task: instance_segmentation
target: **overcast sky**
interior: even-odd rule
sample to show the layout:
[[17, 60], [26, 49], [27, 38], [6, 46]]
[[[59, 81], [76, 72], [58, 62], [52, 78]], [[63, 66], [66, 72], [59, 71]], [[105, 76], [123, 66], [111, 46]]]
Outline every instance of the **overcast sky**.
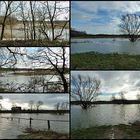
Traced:
[[110, 100], [110, 99], [114, 94], [117, 98], [119, 92], [124, 91], [126, 92], [125, 97], [128, 99], [136, 99], [136, 94], [140, 93], [140, 72], [138, 71], [84, 71], [80, 72], [76, 71], [72, 71], [72, 76], [76, 76], [77, 74], [81, 74], [82, 76], [86, 76], [95, 77], [101, 80], [101, 86], [100, 93], [102, 93], [102, 95], [98, 97], [98, 99], [103, 100]]
[[73, 1], [71, 5], [72, 5], [72, 27], [79, 30], [83, 31], [87, 31], [87, 33], [100, 34], [100, 33], [109, 34], [113, 34], [120, 33], [118, 28], [118, 24], [120, 24], [120, 19], [121, 15], [123, 15], [127, 13], [131, 13], [131, 14], [135, 13], [136, 14], [140, 14], [140, 2], [138, 1]]
[[35, 95], [31, 94], [21, 94], [23, 95], [17, 94], [1, 94], [0, 96], [4, 97], [2, 98], [4, 99], [0, 99], [0, 103], [2, 104], [3, 109], [9, 109], [7, 110], [11, 109], [13, 103], [17, 106], [21, 106], [23, 110], [24, 109], [29, 109], [29, 101], [32, 100], [36, 103], [38, 101], [43, 101], [43, 104], [40, 109], [54, 109], [54, 105], [59, 102], [61, 103], [64, 102], [69, 102], [69, 95], [67, 94], [33, 94]]

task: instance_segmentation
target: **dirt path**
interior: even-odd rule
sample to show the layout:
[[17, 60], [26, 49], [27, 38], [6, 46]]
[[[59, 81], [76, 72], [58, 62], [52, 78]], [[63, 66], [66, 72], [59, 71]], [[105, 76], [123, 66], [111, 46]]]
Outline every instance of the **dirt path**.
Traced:
[[112, 128], [111, 128], [107, 130], [106, 129], [105, 136], [104, 137], [108, 139], [123, 139], [124, 137], [124, 133], [120, 130], [117, 128], [112, 126]]

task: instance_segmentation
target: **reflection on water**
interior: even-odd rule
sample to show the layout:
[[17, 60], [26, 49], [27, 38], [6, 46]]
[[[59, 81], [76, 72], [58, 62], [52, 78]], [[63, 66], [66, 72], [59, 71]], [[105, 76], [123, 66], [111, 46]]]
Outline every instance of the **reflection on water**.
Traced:
[[[10, 92], [51, 92], [56, 91], [60, 92], [63, 91], [63, 88], [61, 79], [59, 75], [37, 75], [33, 76], [21, 75], [15, 75], [11, 72], [2, 72], [4, 73], [0, 73], [0, 87], [7, 89]], [[68, 73], [66, 76], [68, 80]]]
[[140, 105], [132, 104], [134, 105], [96, 105], [96, 107], [91, 108], [87, 110], [84, 110], [79, 106], [72, 105], [71, 112], [71, 125], [72, 129], [75, 128], [85, 128], [94, 126], [109, 125], [126, 124], [130, 123], [131, 122], [135, 122], [133, 121], [139, 120], [140, 122]]
[[136, 54], [140, 54], [140, 41], [132, 42], [131, 42], [127, 39], [118, 39], [120, 38], [115, 39], [115, 42], [113, 39], [109, 38], [101, 38], [99, 39], [72, 39], [71, 48], [71, 53], [75, 53], [90, 52], [92, 51], [102, 53], [118, 53], [123, 54], [121, 53]]
[[[37, 119], [54, 120], [69, 120], [69, 116], [68, 114], [62, 115], [43, 114], [0, 114], [0, 133], [0, 139], [12, 139], [16, 138], [17, 135], [22, 134], [25, 129], [25, 128], [29, 127], [29, 120], [20, 120], [20, 122], [16, 119], [10, 120], [12, 119], [8, 119], [2, 118], [1, 117], [13, 117], [28, 118], [33, 117], [31, 118]], [[62, 133], [69, 133], [69, 122], [53, 122], [53, 120], [50, 124], [51, 126], [51, 130]], [[47, 121], [41, 121], [33, 120], [32, 123], [32, 128], [37, 129], [43, 130], [47, 130]]]

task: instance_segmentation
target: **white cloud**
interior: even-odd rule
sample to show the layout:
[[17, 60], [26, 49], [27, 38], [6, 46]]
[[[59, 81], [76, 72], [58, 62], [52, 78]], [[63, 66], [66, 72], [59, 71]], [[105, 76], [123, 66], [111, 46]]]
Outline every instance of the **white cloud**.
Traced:
[[117, 10], [115, 11], [127, 12], [132, 13], [139, 12], [140, 10], [140, 2], [138, 1], [88, 1], [90, 2], [84, 1], [86, 2], [82, 1], [76, 1], [78, 2], [74, 2], [71, 4], [75, 4], [80, 8], [88, 12], [92, 12], [95, 13], [100, 9], [106, 10], [111, 12], [112, 11]]
[[[88, 71], [76, 72], [78, 71], [73, 71], [72, 74], [72, 76], [76, 76], [78, 74], [82, 74], [80, 75], [85, 76], [96, 77], [101, 80], [101, 87], [100, 92], [104, 94], [101, 96], [99, 97], [102, 99], [110, 99], [111, 95], [112, 94], [116, 94], [122, 91], [125, 91], [126, 93], [126, 97], [129, 99], [134, 99], [136, 98], [136, 94], [138, 94], [140, 89], [140, 85], [138, 84], [140, 76], [140, 72], [136, 71]], [[109, 96], [103, 96], [105, 94]]]

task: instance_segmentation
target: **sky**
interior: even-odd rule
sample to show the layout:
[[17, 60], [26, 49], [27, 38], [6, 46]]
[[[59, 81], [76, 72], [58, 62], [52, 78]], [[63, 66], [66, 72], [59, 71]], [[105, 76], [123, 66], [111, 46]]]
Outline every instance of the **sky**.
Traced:
[[[83, 72], [77, 71], [72, 71], [72, 72], [71, 76], [77, 76], [79, 74], [83, 76], [86, 76], [95, 77], [100, 80], [101, 80], [101, 87], [99, 92], [102, 94], [99, 97], [98, 95], [98, 100], [110, 100], [113, 94], [114, 95], [118, 98], [119, 98], [118, 93], [122, 91], [126, 92], [125, 97], [128, 99], [136, 99], [136, 95], [139, 94], [140, 94], [140, 72], [138, 71], [81, 71]], [[72, 84], [71, 86], [73, 86]]]
[[[50, 67], [49, 65], [38, 63], [38, 61], [34, 61], [34, 64], [33, 61], [27, 56], [33, 56], [33, 54], [37, 54], [37, 53], [39, 49], [44, 49], [47, 53], [47, 48], [43, 47], [16, 47], [18, 48], [14, 47], [9, 48], [11, 49], [15, 52], [16, 52], [20, 53], [19, 52], [23, 54], [28, 54], [26, 55], [16, 55], [17, 60], [17, 64], [13, 66], [16, 68], [46, 68]], [[9, 58], [10, 54], [9, 56], [9, 51], [5, 48], [4, 47], [0, 49], [0, 65], [4, 63], [8, 58], [8, 60], [15, 59], [13, 57]], [[57, 54], [62, 53], [62, 51], [61, 47], [50, 47], [51, 50]], [[68, 68], [69, 66], [69, 47], [65, 47], [66, 49], [66, 53], [65, 57], [67, 57], [67, 61], [66, 61]], [[55, 55], [49, 57], [53, 60]], [[62, 62], [59, 57], [59, 63], [60, 61], [62, 65]], [[5, 67], [7, 67], [10, 65], [5, 65]]]
[[73, 1], [71, 5], [72, 7], [71, 14], [72, 12], [72, 17], [71, 22], [72, 28], [77, 29], [75, 30], [86, 31], [87, 33], [96, 34], [115, 34], [120, 33], [118, 26], [120, 24], [120, 20], [121, 16], [127, 14], [127, 13], [134, 14], [140, 14], [140, 2], [138, 1]]
[[54, 105], [59, 102], [61, 103], [64, 102], [69, 102], [69, 95], [67, 94], [56, 94], [52, 93], [54, 94], [28, 94], [29, 95], [25, 94], [1, 94], [0, 96], [4, 97], [2, 98], [4, 99], [0, 99], [0, 104], [2, 105], [2, 109], [4, 110], [7, 109], [5, 110], [10, 110], [13, 104], [17, 106], [23, 107], [21, 108], [23, 109], [30, 109], [29, 105], [29, 101], [32, 100], [36, 103], [38, 101], [43, 101], [43, 105], [39, 108], [42, 109], [55, 109]]
[[[20, 10], [21, 12], [19, 5], [19, 1], [14, 1], [11, 7], [13, 8], [11, 9], [15, 9], [15, 7], [19, 7], [17, 9], [12, 15], [18, 18], [18, 19], [22, 19], [20, 17]], [[61, 12], [58, 13], [61, 13], [61, 14], [57, 16], [57, 20], [66, 20], [66, 18], [69, 19], [69, 12], [65, 12], [67, 11], [61, 9]], [[69, 8], [69, 1], [58, 1], [57, 3], [57, 7], [62, 8], [66, 7]], [[30, 8], [29, 1], [25, 1], [27, 2], [24, 2], [25, 16], [29, 17], [28, 16], [28, 11], [30, 11]], [[0, 3], [0, 16], [3, 15], [4, 15], [5, 11], [5, 5], [6, 4]], [[44, 7], [45, 6], [44, 4], [40, 4], [40, 3], [44, 3], [46, 1], [39, 2], [41, 1], [36, 1], [36, 7], [40, 8], [38, 9], [43, 9], [42, 6]], [[49, 0], [49, 5], [52, 9], [52, 6], [54, 6], [54, 2], [50, 1]], [[36, 9], [36, 14], [37, 16], [35, 17], [38, 17], [37, 11]], [[56, 11], [58, 12], [58, 10]]]

